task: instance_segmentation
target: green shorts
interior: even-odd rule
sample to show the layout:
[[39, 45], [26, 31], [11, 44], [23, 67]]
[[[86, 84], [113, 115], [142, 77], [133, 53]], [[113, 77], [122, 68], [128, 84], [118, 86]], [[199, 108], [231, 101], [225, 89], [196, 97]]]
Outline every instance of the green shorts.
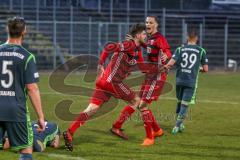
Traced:
[[194, 87], [189, 87], [180, 85], [176, 85], [176, 96], [179, 102], [185, 103], [186, 105], [191, 104], [195, 104], [196, 94], [196, 88]]
[[[1, 144], [2, 144], [5, 133], [6, 131], [7, 133], [11, 148], [15, 150], [20, 150], [26, 148], [31, 147], [33, 143], [33, 133], [30, 121], [24, 122], [2, 122], [4, 121], [0, 122], [0, 140]], [[1, 148], [1, 145], [0, 146]]]

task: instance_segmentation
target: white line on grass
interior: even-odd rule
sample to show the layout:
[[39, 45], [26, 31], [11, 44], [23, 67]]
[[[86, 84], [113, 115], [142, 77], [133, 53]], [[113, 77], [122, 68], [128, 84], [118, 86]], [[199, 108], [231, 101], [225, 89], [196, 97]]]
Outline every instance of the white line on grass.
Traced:
[[[209, 103], [222, 104], [226, 104], [237, 105], [240, 103], [238, 102], [224, 101], [220, 101], [206, 100], [197, 100], [197, 102], [204, 103]], [[172, 100], [176, 101], [176, 98], [170, 97], [162, 97], [159, 99]]]
[[49, 153], [51, 154], [43, 153], [41, 154], [48, 157], [50, 157], [59, 159], [68, 160], [86, 160], [86, 159], [79, 157], [73, 157], [69, 155], [59, 154]]
[[[197, 100], [197, 102], [203, 103], [207, 103], [222, 104], [227, 104], [234, 105], [238, 105], [240, 104], [239, 102], [227, 101], [221, 101], [209, 100], [205, 99], [207, 100]], [[42, 95], [60, 95], [65, 96], [65, 94], [64, 94], [57, 92], [41, 92]], [[168, 100], [172, 100], [176, 101], [176, 98], [170, 97], [161, 97], [160, 99]], [[74, 95], [75, 94], [77, 93], [70, 93], [73, 94], [73, 95], [67, 95], [68, 96], [82, 96], [80, 95]]]

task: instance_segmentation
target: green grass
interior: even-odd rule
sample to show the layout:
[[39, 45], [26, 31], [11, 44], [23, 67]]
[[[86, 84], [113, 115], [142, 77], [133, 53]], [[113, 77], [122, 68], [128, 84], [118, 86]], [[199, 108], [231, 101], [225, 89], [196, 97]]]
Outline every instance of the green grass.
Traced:
[[[197, 104], [192, 108], [185, 123], [186, 129], [183, 133], [175, 135], [170, 134], [172, 128], [175, 122], [174, 118], [175, 106], [176, 101], [172, 99], [176, 96], [174, 90], [164, 95], [156, 102], [152, 103], [151, 108], [161, 125], [165, 131], [165, 135], [161, 138], [157, 138], [154, 146], [148, 147], [144, 147], [140, 146], [145, 135], [143, 125], [138, 113], [135, 113], [131, 120], [124, 124], [125, 133], [129, 134], [129, 141], [122, 140], [110, 134], [109, 129], [114, 121], [117, 117], [125, 103], [121, 101], [117, 107], [109, 113], [88, 122], [76, 132], [74, 139], [74, 152], [69, 152], [64, 149], [62, 140], [60, 149], [54, 149], [48, 148], [42, 153], [34, 153], [35, 160], [48, 160], [71, 159], [71, 157], [79, 157], [79, 159], [94, 160], [157, 160], [161, 159], [168, 160], [190, 160], [194, 159], [205, 160], [240, 160], [240, 140], [239, 136], [240, 130], [240, 120], [239, 116], [240, 110], [240, 74], [213, 74], [209, 74], [201, 75], [199, 81], [199, 87], [197, 96], [198, 100]], [[75, 96], [56, 93], [48, 86], [48, 74], [43, 74], [39, 85], [42, 93], [42, 100], [45, 113], [48, 120], [57, 122], [62, 130], [66, 129], [71, 122], [59, 119], [55, 112], [55, 105], [62, 100], [74, 100], [70, 111], [77, 114], [87, 106], [88, 102], [88, 97]], [[77, 86], [81, 85], [93, 87], [93, 83], [83, 83], [80, 75], [74, 75], [67, 78], [65, 82]], [[18, 154], [8, 151], [0, 151], [0, 159], [18, 159]], [[168, 81], [174, 85], [174, 75], [170, 74]], [[60, 157], [67, 154], [68, 158]], [[32, 120], [36, 116], [32, 114]], [[54, 157], [56, 153], [58, 157]]]

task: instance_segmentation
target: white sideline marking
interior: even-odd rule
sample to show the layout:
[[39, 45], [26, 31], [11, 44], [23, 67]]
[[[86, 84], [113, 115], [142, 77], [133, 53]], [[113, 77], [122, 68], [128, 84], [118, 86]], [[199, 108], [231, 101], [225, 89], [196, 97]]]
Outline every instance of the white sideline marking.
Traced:
[[59, 159], [74, 160], [86, 160], [86, 159], [79, 157], [73, 157], [69, 155], [59, 154], [49, 153], [51, 154], [43, 153], [42, 154], [42, 155], [50, 157]]
[[[204, 103], [208, 103], [221, 104], [227, 104], [234, 105], [238, 105], [240, 104], [239, 102], [225, 101], [218, 101], [210, 100], [204, 99], [206, 100], [196, 100], [196, 102]], [[57, 92], [41, 92], [42, 95], [64, 95], [66, 96], [65, 94]], [[176, 98], [170, 97], [160, 97], [159, 99], [169, 100], [173, 100], [176, 101]], [[78, 96], [80, 95], [66, 95], [68, 96]], [[72, 94], [77, 94], [73, 92]]]
[[[240, 104], [239, 102], [235, 102], [225, 101], [220, 101], [206, 100], [196, 100], [196, 102], [204, 103], [208, 103], [223, 104], [227, 104], [236, 105]], [[160, 99], [171, 100], [177, 101], [176, 100], [176, 98], [170, 97], [160, 97]]]

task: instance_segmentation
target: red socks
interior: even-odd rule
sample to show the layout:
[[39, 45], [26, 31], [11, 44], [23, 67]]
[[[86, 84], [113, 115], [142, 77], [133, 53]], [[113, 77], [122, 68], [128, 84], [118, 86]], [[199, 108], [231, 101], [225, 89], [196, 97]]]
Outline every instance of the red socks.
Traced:
[[154, 132], [160, 131], [159, 130], [160, 128], [150, 109], [145, 109], [147, 110], [142, 110], [141, 112], [142, 116], [142, 120], [143, 120], [146, 133], [146, 137], [152, 139], [153, 137], [152, 132], [152, 128]]
[[155, 115], [153, 115], [151, 110], [148, 110], [151, 112], [152, 120], [153, 120], [152, 125], [153, 131], [156, 132], [160, 130], [160, 127], [157, 122], [154, 116]]
[[73, 121], [68, 129], [69, 132], [73, 135], [78, 128], [86, 122], [89, 118], [90, 117], [86, 114], [88, 113], [81, 112], [75, 120]]
[[150, 139], [153, 139], [152, 130], [152, 114], [150, 110], [146, 109], [147, 110], [142, 110], [141, 112], [142, 120], [143, 120], [146, 133], [146, 137]]
[[121, 112], [121, 113], [118, 119], [115, 123], [114, 125], [113, 123], [113, 127], [118, 129], [122, 129], [121, 128], [123, 124], [132, 114], [132, 112], [133, 114], [135, 110], [129, 105], [125, 106]]

